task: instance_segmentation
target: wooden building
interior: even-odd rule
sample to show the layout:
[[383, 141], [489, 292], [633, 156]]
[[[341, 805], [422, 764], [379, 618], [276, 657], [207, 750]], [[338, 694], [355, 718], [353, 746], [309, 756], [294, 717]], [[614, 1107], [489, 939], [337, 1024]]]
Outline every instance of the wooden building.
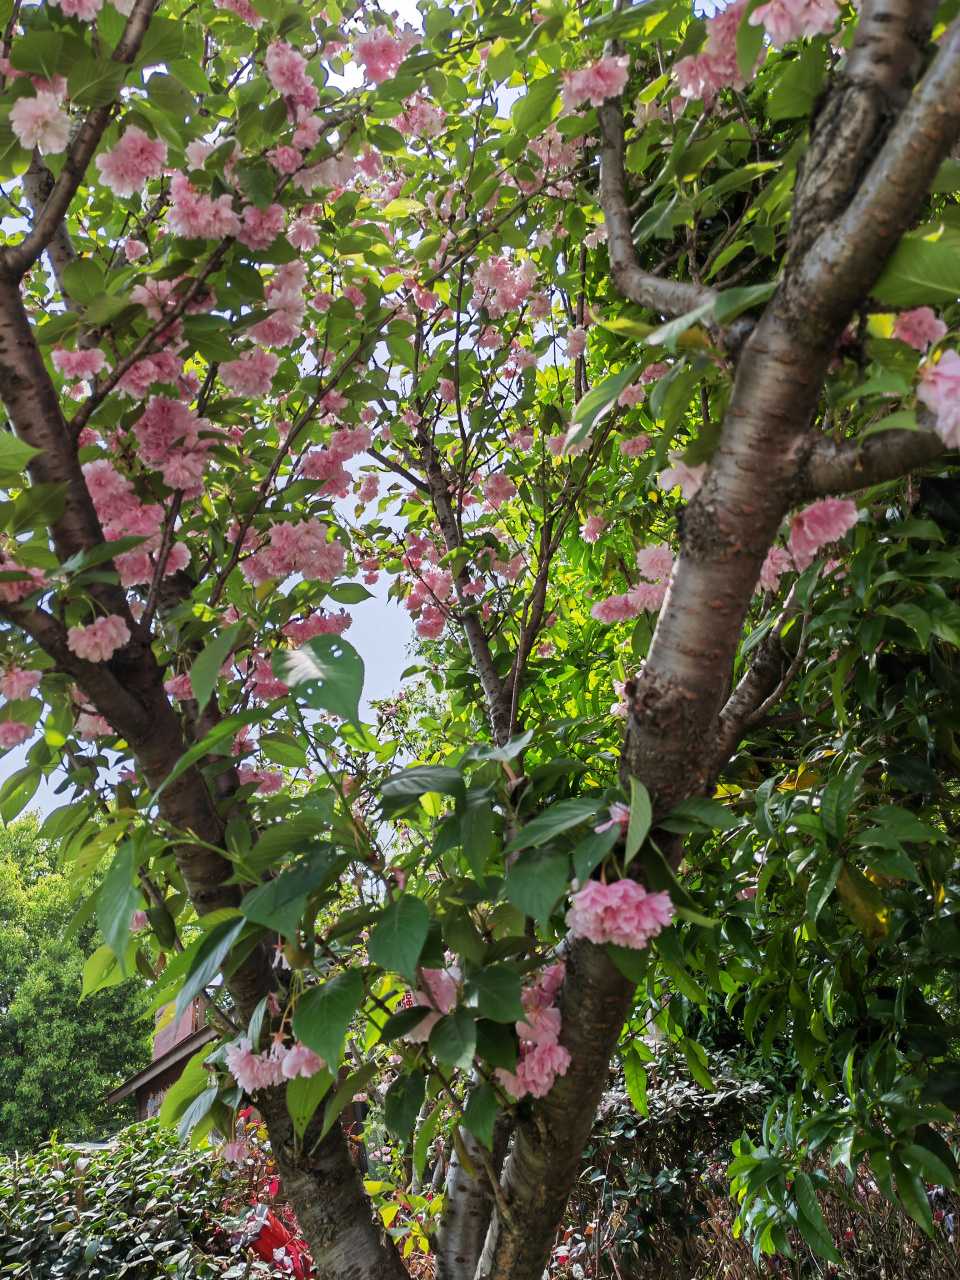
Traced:
[[157, 1024], [161, 1023], [165, 1016], [169, 1019], [155, 1035], [153, 1046], [153, 1062], [107, 1095], [107, 1105], [113, 1105], [134, 1092], [136, 1099], [136, 1119], [140, 1121], [158, 1114], [166, 1091], [179, 1079], [188, 1060], [217, 1035], [214, 1029], [204, 1026], [202, 1005], [198, 998], [184, 1013], [176, 1025], [171, 1015], [172, 1006], [166, 1006], [157, 1014]]

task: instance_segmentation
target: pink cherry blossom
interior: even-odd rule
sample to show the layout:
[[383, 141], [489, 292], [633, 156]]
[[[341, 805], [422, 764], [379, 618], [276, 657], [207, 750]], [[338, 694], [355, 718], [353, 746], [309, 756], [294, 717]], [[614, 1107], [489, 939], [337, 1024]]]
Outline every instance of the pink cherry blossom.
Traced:
[[25, 723], [11, 720], [0, 721], [0, 750], [8, 750], [21, 744], [33, 735], [34, 729]]
[[517, 493], [517, 487], [513, 481], [502, 472], [496, 472], [487, 479], [483, 486], [483, 495], [490, 507], [497, 510]]
[[[617, 802], [612, 802], [609, 807], [609, 820], [594, 827], [594, 833], [599, 834], [618, 825], [622, 833], [625, 833], [629, 825], [630, 815], [630, 806]], [[615, 682], [615, 686], [621, 682]]]
[[[222, 1149], [221, 1156], [226, 1163], [241, 1163], [248, 1159], [251, 1153], [247, 1145], [241, 1142], [231, 1141], [226, 1143]], [[227, 7], [227, 0], [223, 0], [217, 7]], [[238, 0], [230, 0], [231, 6]]]
[[77, 715], [74, 728], [79, 738], [84, 741], [93, 741], [99, 737], [112, 735], [113, 729], [104, 717], [84, 712]]
[[858, 511], [856, 503], [848, 499], [829, 498], [812, 504], [793, 517], [789, 541], [789, 548], [798, 571], [802, 572], [813, 560], [821, 547], [840, 538], [857, 523]]
[[41, 672], [34, 670], [27, 670], [14, 666], [0, 680], [0, 693], [10, 701], [19, 701], [29, 698], [34, 690], [40, 685]]
[[657, 381], [670, 371], [670, 366], [664, 362], [659, 362], [649, 365], [641, 374], [639, 380], [641, 384], [645, 386]]
[[176, 172], [171, 176], [170, 187], [171, 202], [167, 214], [167, 223], [173, 232], [188, 239], [203, 238], [219, 239], [226, 236], [236, 236], [240, 229], [240, 221], [232, 208], [232, 197], [225, 193], [215, 200], [198, 192], [189, 181], [187, 174]]
[[275, 1040], [268, 1052], [257, 1054], [252, 1053], [252, 1041], [245, 1036], [236, 1044], [227, 1045], [225, 1055], [227, 1068], [245, 1092], [252, 1093], [261, 1088], [279, 1085], [283, 1079], [283, 1064], [290, 1051], [285, 1048], [280, 1040]]
[[103, 0], [58, 0], [63, 14], [67, 17], [77, 17], [80, 21], [87, 22], [93, 21], [102, 7]]
[[97, 156], [95, 162], [102, 182], [118, 197], [127, 198], [140, 190], [146, 180], [159, 176], [167, 161], [167, 144], [159, 139], [152, 139], [138, 126], [129, 126], [114, 147]]
[[237, 360], [225, 362], [219, 366], [218, 374], [224, 385], [243, 396], [260, 397], [269, 394], [273, 378], [280, 364], [279, 357], [259, 346], [254, 346], [251, 350], [243, 352]]
[[787, 550], [774, 544], [768, 552], [761, 570], [758, 587], [764, 592], [777, 590], [781, 576], [794, 568], [793, 558]]
[[352, 615], [342, 611], [336, 614], [317, 613], [305, 619], [292, 621], [283, 626], [283, 634], [293, 641], [292, 647], [297, 647], [313, 636], [324, 634], [340, 635], [352, 625]]
[[633, 880], [623, 879], [607, 885], [592, 879], [571, 898], [571, 907], [566, 916], [566, 923], [575, 936], [586, 938], [598, 945], [609, 943], [640, 950], [673, 919], [674, 909], [668, 893], [649, 893]]
[[356, 58], [363, 66], [368, 79], [377, 84], [394, 77], [408, 50], [421, 39], [408, 27], [397, 37], [392, 36], [385, 26], [376, 26], [354, 40], [353, 51]]
[[620, 439], [619, 448], [624, 457], [634, 460], [646, 453], [650, 447], [651, 439], [646, 433], [634, 437]]
[[536, 283], [536, 267], [532, 259], [527, 258], [518, 264], [504, 256], [494, 255], [478, 265], [473, 276], [473, 305], [486, 307], [491, 318], [499, 318], [520, 306]]
[[568, 332], [566, 344], [566, 354], [568, 358], [573, 359], [579, 358], [585, 353], [587, 338], [586, 330], [581, 327], [575, 327]]
[[581, 528], [581, 536], [585, 542], [592, 544], [596, 542], [609, 522], [600, 515], [591, 515], [584, 523]]
[[684, 462], [680, 451], [673, 451], [667, 455], [671, 465], [658, 474], [657, 483], [664, 492], [668, 492], [674, 488], [679, 487], [684, 501], [690, 501], [698, 491], [706, 470], [706, 463], [691, 466]]
[[445, 615], [441, 609], [432, 605], [426, 605], [415, 625], [415, 630], [420, 639], [437, 640], [442, 636], [446, 621]]
[[639, 384], [632, 384], [624, 389], [620, 394], [617, 401], [618, 406], [624, 408], [632, 408], [639, 404], [645, 399], [646, 393], [645, 388]]
[[273, 88], [279, 93], [285, 96], [294, 97], [302, 91], [307, 81], [307, 62], [303, 55], [286, 42], [278, 41], [268, 47], [265, 58], [265, 64], [268, 78]]
[[189, 674], [181, 674], [172, 677], [164, 682], [164, 688], [173, 701], [186, 701], [194, 698], [194, 693]]
[[265, 20], [252, 6], [248, 0], [214, 0], [214, 8], [230, 11], [255, 30], [259, 30]]
[[525, 1020], [516, 1022], [516, 1031], [519, 1039], [537, 1045], [556, 1044], [561, 1030], [561, 1017], [559, 1009], [534, 1007], [526, 1010]]
[[283, 785], [283, 775], [276, 771], [262, 770], [256, 770], [249, 766], [241, 766], [238, 770], [238, 777], [242, 786], [251, 783], [257, 783], [257, 794], [265, 796], [275, 794], [281, 790]]
[[252, 204], [247, 204], [242, 211], [242, 226], [237, 236], [241, 243], [254, 250], [263, 250], [271, 245], [283, 229], [284, 221], [284, 209], [278, 204], [270, 204], [265, 211]]
[[148, 253], [148, 246], [143, 242], [134, 238], [130, 237], [124, 241], [124, 252], [128, 261], [133, 262], [138, 260]]
[[892, 336], [905, 342], [919, 351], [925, 351], [930, 345], [939, 341], [947, 332], [947, 325], [937, 317], [933, 309], [927, 305], [900, 314], [895, 323]]
[[291, 223], [287, 233], [287, 238], [294, 247], [301, 251], [308, 251], [314, 249], [319, 242], [319, 233], [306, 219], [298, 218]]
[[[743, 89], [746, 83], [739, 69], [736, 44], [738, 29], [745, 11], [747, 0], [738, 0], [718, 12], [706, 21], [707, 39], [701, 52], [686, 57], [675, 63], [674, 70], [682, 98], [711, 100], [721, 88], [727, 86], [737, 89]], [[757, 63], [765, 56], [765, 50], [761, 50]]]
[[9, 573], [18, 571], [23, 573], [23, 578], [0, 582], [0, 600], [10, 603], [22, 600], [47, 583], [42, 570], [35, 568], [28, 568], [20, 565], [0, 550], [0, 572]]
[[641, 611], [639, 605], [633, 602], [628, 594], [624, 594], [610, 597], [593, 605], [590, 612], [592, 617], [606, 624], [610, 624], [626, 621], [637, 617]]
[[676, 556], [670, 548], [661, 544], [648, 544], [637, 552], [635, 557], [638, 570], [643, 577], [651, 581], [658, 581], [668, 577], [672, 571]]
[[89, 380], [101, 372], [106, 362], [103, 352], [96, 348], [69, 350], [58, 345], [52, 348], [50, 355], [54, 369], [67, 378]]
[[438, 381], [438, 386], [441, 399], [446, 403], [453, 403], [456, 399], [456, 387], [453, 380], [446, 378], [440, 378]]
[[66, 113], [61, 110], [57, 97], [51, 92], [41, 91], [34, 97], [20, 97], [14, 102], [9, 115], [11, 127], [20, 144], [27, 150], [37, 147], [46, 154], [56, 154], [64, 151], [69, 140], [70, 120]]
[[81, 659], [92, 662], [108, 661], [115, 651], [127, 643], [131, 637], [129, 626], [124, 619], [116, 615], [107, 615], [97, 619], [94, 623], [86, 627], [76, 626], [69, 628], [67, 635], [67, 647]]
[[948, 447], [953, 448], [960, 446], [960, 355], [952, 349], [942, 352], [935, 363], [928, 361], [923, 367], [917, 392], [919, 399], [938, 415], [932, 427]]
[[139, 932], [149, 927], [150, 922], [146, 911], [142, 909], [138, 909], [134, 911], [130, 924], [130, 932]]
[[621, 96], [629, 76], [630, 58], [625, 56], [616, 58], [605, 58], [592, 67], [566, 73], [564, 77], [563, 98], [564, 110], [570, 114], [581, 102], [588, 101], [593, 107], [599, 107], [606, 99]]
[[298, 1076], [309, 1078], [328, 1066], [325, 1061], [301, 1042], [297, 1041], [289, 1050], [284, 1057], [281, 1064], [282, 1075], [287, 1079], [292, 1079]]
[[546, 1044], [536, 1046], [523, 1056], [518, 1063], [515, 1076], [501, 1068], [496, 1071], [497, 1078], [510, 1094], [518, 1098], [528, 1095], [539, 1098], [545, 1096], [552, 1087], [557, 1076], [565, 1076], [571, 1061], [570, 1051], [558, 1044]]
[[424, 968], [421, 973], [427, 990], [413, 992], [413, 998], [416, 1005], [431, 1010], [420, 1023], [407, 1034], [407, 1039], [415, 1043], [422, 1043], [426, 1042], [433, 1027], [442, 1015], [448, 1014], [455, 1006], [457, 1001], [457, 981], [460, 973], [456, 970]]
[[247, 580], [255, 584], [270, 579], [282, 579], [293, 573], [300, 573], [308, 580], [330, 581], [343, 572], [345, 556], [343, 545], [338, 541], [327, 542], [327, 527], [314, 518], [297, 523], [273, 523], [270, 528], [267, 548], [241, 562], [241, 570]]
[[833, 31], [839, 16], [838, 0], [769, 0], [769, 2], [754, 10], [748, 19], [751, 26], [763, 24], [773, 46], [778, 49], [795, 40], [820, 34], [828, 34]]

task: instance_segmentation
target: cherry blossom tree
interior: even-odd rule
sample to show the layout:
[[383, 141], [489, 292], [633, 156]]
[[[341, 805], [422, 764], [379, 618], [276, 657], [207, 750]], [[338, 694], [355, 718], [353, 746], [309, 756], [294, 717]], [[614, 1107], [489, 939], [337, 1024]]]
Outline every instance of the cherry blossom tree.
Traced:
[[[826, 1016], [789, 980], [769, 1025], [791, 1028], [813, 1110], [832, 1094], [847, 994], [872, 981], [877, 947], [895, 948], [889, 905], [847, 846], [846, 812], [863, 811], [870, 873], [925, 885], [901, 844], [941, 847], [942, 826], [894, 827], [899, 765], [852, 733], [852, 697], [878, 734], [878, 651], [960, 644], [949, 557], [894, 561], [890, 539], [938, 538], [954, 527], [943, 457], [960, 439], [957, 233], [960, 37], [952, 5], [923, 0], [739, 0], [704, 20], [686, 3], [420, 6], [411, 25], [376, 10], [241, 0], [68, 0], [9, 10], [4, 34], [0, 336], [3, 482], [1, 748], [28, 743], [28, 762], [0, 792], [5, 820], [28, 804], [41, 776], [66, 765], [78, 798], [47, 821], [80, 885], [109, 853], [103, 884], [80, 911], [97, 910], [105, 944], [87, 963], [87, 991], [141, 969], [178, 1010], [221, 975], [230, 998], [219, 1048], [201, 1053], [163, 1107], [182, 1132], [231, 1131], [244, 1094], [255, 1097], [320, 1277], [401, 1277], [404, 1263], [353, 1160], [338, 1114], [367, 1089], [420, 1171], [438, 1129], [451, 1151], [439, 1215], [405, 1243], [434, 1251], [438, 1277], [533, 1278], [542, 1274], [615, 1053], [642, 1099], [640, 1050], [624, 1027], [640, 1007], [680, 1045], [695, 1076], [707, 1067], [678, 1010], [708, 997], [687, 969], [702, 970], [753, 1026], [772, 970], [743, 968], [767, 893], [840, 965], [812, 979]], [[869, 1159], [884, 1188], [925, 1226], [921, 1177], [953, 1175], [936, 1141], [915, 1058], [878, 1040], [864, 1058], [864, 1112], [830, 1121], [837, 1160]], [[412, 766], [401, 702], [361, 723], [362, 661], [347, 639], [348, 612], [385, 573], [390, 597], [414, 616], [426, 671], [448, 702]], [[789, 1250], [789, 1223], [829, 1257], [809, 1176], [778, 1155], [782, 1191], [763, 1200], [754, 1176], [743, 1213], [761, 1248]], [[823, 765], [776, 773], [768, 737], [786, 724]], [[940, 468], [934, 520], [915, 520], [912, 471]], [[931, 955], [952, 952], [922, 894], [908, 903]], [[899, 1080], [904, 1106], [881, 1126], [869, 1108]], [[749, 1152], [733, 1173], [771, 1165]]]

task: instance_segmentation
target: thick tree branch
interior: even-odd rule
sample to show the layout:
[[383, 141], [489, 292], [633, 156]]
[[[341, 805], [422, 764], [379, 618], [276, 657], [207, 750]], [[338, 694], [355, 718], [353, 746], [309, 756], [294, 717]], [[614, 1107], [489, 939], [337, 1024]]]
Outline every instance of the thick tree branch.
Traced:
[[[818, 435], [812, 449], [801, 465], [798, 488], [801, 500], [845, 493], [903, 477], [911, 471], [932, 461], [947, 449], [939, 436], [929, 429], [915, 431], [894, 429], [868, 436], [837, 441], [830, 437]], [[932, 414], [920, 414], [918, 419], [923, 427], [934, 421]]]
[[606, 100], [597, 110], [601, 133], [600, 202], [604, 212], [612, 282], [622, 296], [661, 315], [679, 316], [715, 299], [717, 295], [714, 290], [695, 284], [662, 279], [639, 267], [633, 242], [632, 225], [624, 190], [625, 174], [624, 170], [625, 128], [622, 104], [619, 98]]
[[501, 1183], [512, 1221], [508, 1224], [495, 1209], [475, 1280], [503, 1280], [539, 1276], [547, 1264], [562, 1211], [578, 1172], [582, 1151], [588, 1139], [607, 1076], [609, 1060], [633, 1000], [635, 988], [612, 963], [604, 949], [582, 939], [573, 940], [566, 953], [567, 972], [560, 999], [562, 1026], [560, 1041], [571, 1053], [571, 1065], [541, 1102], [519, 1105], [517, 1130]]
[[[114, 108], [112, 104], [93, 108], [88, 114], [69, 153], [53, 188], [31, 230], [18, 244], [0, 250], [0, 270], [7, 279], [19, 281], [53, 240], [85, 175], [90, 162], [113, 113]], [[128, 66], [135, 61], [148, 27], [160, 0], [136, 0], [119, 42], [110, 59]]]
[[[78, 254], [65, 224], [61, 220], [45, 248], [66, 309], [76, 313], [82, 312], [83, 307], [69, 296], [63, 281], [63, 274], [66, 267], [78, 258]], [[23, 188], [26, 199], [33, 213], [35, 223], [53, 189], [55, 178], [36, 149], [34, 151], [30, 165], [23, 177]]]
[[[446, 1179], [446, 1201], [437, 1235], [435, 1280], [473, 1280], [494, 1209], [495, 1198], [483, 1157], [485, 1153], [475, 1137], [462, 1127], [460, 1137], [463, 1147], [475, 1168], [476, 1178], [471, 1177], [462, 1166], [455, 1145], [451, 1150]], [[512, 1120], [508, 1112], [500, 1109], [495, 1120], [493, 1146], [493, 1166], [498, 1175], [503, 1163], [512, 1127]]]
[[788, 243], [791, 259], [797, 263], [823, 228], [845, 209], [900, 111], [905, 107], [924, 61], [937, 8], [937, 0], [865, 0], [859, 17], [856, 38], [843, 75], [826, 93], [812, 121], [810, 145], [799, 169]]

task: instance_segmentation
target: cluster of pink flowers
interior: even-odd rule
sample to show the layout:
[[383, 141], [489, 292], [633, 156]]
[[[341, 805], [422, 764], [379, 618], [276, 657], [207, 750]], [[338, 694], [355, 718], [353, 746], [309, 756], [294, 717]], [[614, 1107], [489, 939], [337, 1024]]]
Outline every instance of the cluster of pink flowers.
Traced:
[[696, 494], [702, 482], [706, 469], [706, 463], [691, 466], [684, 461], [680, 451], [673, 451], [668, 454], [668, 460], [671, 465], [660, 472], [657, 479], [658, 487], [667, 492], [679, 486], [684, 501], [690, 501]]
[[960, 355], [953, 349], [941, 353], [936, 363], [927, 362], [923, 367], [917, 393], [920, 400], [938, 415], [932, 427], [948, 447], [953, 448], [960, 446]]
[[623, 456], [631, 460], [635, 460], [647, 452], [651, 444], [651, 439], [649, 435], [642, 433], [634, 437], [622, 438], [619, 443], [619, 448]]
[[0, 750], [8, 750], [21, 744], [33, 735], [34, 729], [25, 723], [12, 720], [0, 721]]
[[857, 523], [858, 511], [855, 501], [847, 499], [829, 498], [810, 505], [793, 517], [789, 539], [789, 548], [796, 568], [800, 573], [815, 559], [817, 551], [823, 546], [840, 538]]
[[94, 623], [86, 627], [76, 626], [69, 628], [67, 635], [67, 647], [80, 658], [92, 662], [103, 662], [109, 660], [113, 653], [127, 643], [131, 637], [129, 626], [124, 619], [116, 615], [107, 615], [97, 619]]
[[70, 127], [69, 117], [60, 107], [59, 101], [53, 92], [39, 90], [34, 97], [19, 97], [10, 109], [9, 120], [14, 133], [21, 145], [28, 150], [38, 147], [44, 154], [56, 154], [64, 151], [69, 141]]
[[755, 9], [748, 20], [753, 27], [763, 24], [773, 46], [778, 49], [795, 40], [832, 32], [839, 16], [838, 0], [769, 0], [769, 2]]
[[294, 573], [299, 573], [308, 580], [331, 581], [343, 572], [345, 560], [344, 547], [339, 541], [327, 541], [327, 529], [316, 517], [296, 523], [271, 523], [268, 547], [241, 561], [241, 569], [245, 578], [254, 585], [272, 579], [282, 579]]
[[14, 665], [0, 680], [0, 693], [10, 701], [18, 701], [27, 699], [40, 684], [41, 674], [38, 670], [26, 670]]
[[494, 472], [484, 483], [482, 492], [486, 502], [491, 509], [497, 510], [507, 501], [517, 494], [517, 486], [504, 472]]
[[228, 388], [243, 396], [257, 397], [267, 395], [271, 388], [273, 378], [280, 364], [279, 357], [258, 345], [240, 355], [238, 359], [220, 364], [218, 372], [221, 382]]
[[300, 1076], [309, 1078], [326, 1067], [325, 1061], [299, 1041], [289, 1047], [285, 1046], [280, 1038], [275, 1039], [269, 1050], [255, 1055], [252, 1050], [252, 1041], [245, 1036], [236, 1044], [228, 1045], [225, 1053], [227, 1067], [241, 1088], [248, 1094], [262, 1088], [275, 1087], [290, 1079]]
[[249, 333], [252, 338], [266, 347], [277, 347], [288, 346], [302, 339], [302, 324], [306, 307], [303, 292], [307, 282], [306, 267], [298, 258], [279, 267], [265, 288], [265, 299], [271, 313], [249, 329]]
[[214, 200], [209, 196], [200, 193], [191, 183], [185, 173], [178, 171], [172, 175], [170, 186], [170, 206], [167, 213], [167, 223], [174, 233], [188, 239], [203, 238], [220, 239], [227, 236], [236, 236], [240, 230], [241, 224], [232, 207], [232, 197], [226, 192]]
[[682, 98], [711, 100], [720, 89], [726, 86], [738, 89], [744, 88], [746, 83], [738, 65], [736, 42], [738, 29], [746, 8], [747, 0], [737, 0], [706, 21], [707, 39], [701, 52], [683, 58], [675, 64], [674, 71]]
[[422, 39], [409, 27], [404, 28], [396, 37], [392, 36], [385, 26], [377, 26], [358, 37], [353, 43], [353, 51], [357, 61], [363, 65], [367, 78], [377, 85], [394, 77], [409, 50]]
[[[155, 566], [150, 554], [160, 546], [163, 509], [159, 504], [141, 504], [135, 493], [133, 483], [118, 472], [107, 459], [102, 458], [83, 465], [82, 471], [98, 517], [103, 527], [106, 539], [111, 542], [128, 535], [147, 537], [149, 541], [114, 558], [124, 588], [151, 581]], [[190, 551], [183, 542], [174, 542], [164, 568], [164, 577], [186, 568], [190, 561]]]
[[[142, 415], [131, 428], [139, 444], [139, 456], [142, 461], [157, 468], [170, 488], [184, 490], [187, 496], [198, 496], [202, 490], [203, 472], [214, 429], [210, 423], [181, 401], [162, 396], [151, 396]], [[201, 440], [200, 431], [209, 434]]]
[[285, 98], [293, 109], [295, 118], [302, 122], [312, 113], [319, 103], [319, 92], [308, 72], [308, 63], [302, 55], [286, 42], [278, 41], [268, 47], [265, 59], [267, 75], [273, 88]]
[[271, 245], [283, 229], [285, 218], [283, 207], [278, 204], [270, 204], [264, 211], [254, 204], [248, 204], [243, 207], [241, 215], [241, 227], [237, 235], [239, 241], [253, 250], [265, 250]]
[[101, 372], [106, 362], [103, 352], [97, 348], [68, 350], [58, 344], [52, 348], [50, 356], [54, 369], [68, 379], [92, 380]]
[[232, 12], [255, 30], [259, 30], [265, 20], [252, 6], [248, 0], [214, 0], [215, 8]]
[[649, 893], [633, 880], [623, 879], [608, 885], [592, 879], [571, 897], [571, 907], [566, 916], [566, 923], [575, 936], [586, 938], [598, 945], [609, 943], [634, 949], [643, 949], [649, 941], [672, 921], [674, 909], [668, 893]]
[[128, 396], [137, 399], [144, 399], [156, 383], [177, 385], [178, 389], [189, 390], [189, 385], [186, 379], [181, 380], [183, 369], [183, 360], [172, 351], [154, 353], [135, 363], [121, 378], [116, 386], [122, 398]]
[[528, 1095], [539, 1098], [545, 1096], [552, 1087], [557, 1076], [565, 1075], [572, 1059], [569, 1051], [558, 1043], [562, 1027], [560, 1011], [555, 1006], [564, 978], [565, 966], [561, 963], [550, 967], [541, 976], [536, 986], [523, 991], [522, 996], [525, 1018], [515, 1024], [520, 1046], [516, 1072], [511, 1073], [501, 1068], [496, 1071], [497, 1079], [512, 1096], [519, 1098]]
[[128, 198], [141, 189], [146, 180], [159, 176], [167, 161], [167, 145], [162, 140], [150, 138], [143, 130], [136, 126], [129, 126], [114, 147], [97, 156], [95, 161], [102, 183], [120, 198]]
[[624, 621], [637, 617], [643, 612], [659, 612], [666, 594], [668, 581], [675, 559], [674, 553], [667, 547], [659, 544], [650, 544], [636, 552], [636, 563], [642, 579], [625, 594], [611, 597], [594, 605], [591, 610], [591, 616], [606, 624]]
[[777, 590], [781, 576], [794, 568], [793, 556], [787, 550], [775, 544], [769, 550], [762, 566], [757, 590], [764, 591]]
[[619, 394], [617, 402], [618, 406], [622, 408], [632, 408], [641, 403], [645, 400], [646, 392], [644, 386], [638, 383], [627, 387]]
[[[301, 459], [300, 474], [307, 478], [324, 482], [319, 491], [323, 496], [346, 497], [353, 485], [354, 476], [343, 467], [345, 461], [366, 451], [370, 446], [372, 439], [372, 430], [366, 427], [342, 429], [335, 431], [324, 446], [307, 451]], [[325, 399], [325, 406], [333, 413], [347, 405], [346, 399], [331, 391]]]
[[451, 1012], [457, 1001], [457, 985], [460, 978], [459, 968], [453, 967], [449, 969], [423, 968], [422, 975], [426, 991], [417, 990], [413, 994], [414, 1005], [430, 1010], [406, 1037], [415, 1043], [425, 1043], [440, 1017]]
[[566, 346], [566, 356], [571, 359], [576, 359], [582, 356], [586, 350], [587, 338], [586, 330], [580, 326], [570, 329], [567, 335]]
[[251, 783], [257, 783], [256, 794], [264, 796], [278, 793], [283, 787], [283, 775], [279, 772], [267, 770], [257, 770], [249, 766], [245, 765], [238, 768], [238, 778], [242, 786]]
[[581, 528], [581, 536], [585, 542], [592, 544], [597, 541], [608, 524], [608, 520], [597, 514], [588, 517]]
[[518, 308], [536, 284], [536, 265], [528, 258], [517, 264], [502, 256], [495, 255], [477, 266], [473, 276], [474, 293], [472, 302], [477, 306], [485, 306], [491, 318], [499, 318], [508, 312]]
[[314, 636], [326, 634], [340, 635], [352, 625], [352, 616], [342, 610], [339, 614], [316, 613], [307, 618], [289, 622], [283, 628], [283, 634], [293, 642], [293, 647], [298, 647]]
[[47, 583], [42, 570], [32, 567], [25, 567], [19, 564], [7, 554], [0, 550], [0, 572], [7, 573], [18, 571], [23, 574], [23, 578], [0, 582], [0, 599], [8, 603], [12, 603], [22, 600]]
[[915, 349], [922, 352], [945, 336], [947, 332], [947, 325], [938, 318], [930, 306], [922, 306], [899, 315], [894, 325], [892, 336], [905, 342]]
[[594, 66], [564, 74], [563, 103], [565, 112], [570, 113], [581, 103], [588, 100], [591, 106], [598, 107], [608, 98], [621, 96], [628, 80], [630, 60], [628, 56], [604, 59]]

